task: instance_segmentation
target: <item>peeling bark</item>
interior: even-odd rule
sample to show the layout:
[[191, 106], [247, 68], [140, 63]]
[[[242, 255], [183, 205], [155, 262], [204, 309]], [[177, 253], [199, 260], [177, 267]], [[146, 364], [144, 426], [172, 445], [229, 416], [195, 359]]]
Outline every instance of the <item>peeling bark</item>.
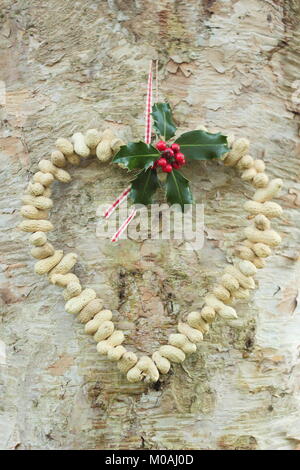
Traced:
[[[0, 7], [1, 68], [0, 77], [6, 88], [6, 102], [1, 107], [2, 126], [0, 138], [1, 154], [1, 318], [0, 366], [1, 376], [0, 448], [8, 449], [300, 449], [299, 392], [299, 246], [299, 199], [299, 95], [298, 70], [300, 37], [298, 1], [231, 0], [227, 1], [88, 0], [79, 2], [2, 0]], [[249, 302], [240, 303], [237, 309], [239, 318], [229, 323], [217, 319], [198, 352], [154, 386], [129, 384], [108, 361], [98, 356], [94, 345], [71, 316], [65, 313], [63, 300], [56, 288], [34, 274], [25, 235], [16, 230], [20, 197], [39, 160], [48, 156], [57, 136], [69, 137], [73, 132], [109, 124], [128, 140], [143, 135], [143, 118], [146, 75], [150, 58], [160, 58], [160, 97], [168, 99], [175, 110], [175, 117], [181, 130], [192, 129], [203, 123], [208, 128], [251, 138], [253, 156], [265, 159], [269, 175], [284, 179], [284, 189], [280, 199], [285, 213], [276, 226], [284, 241], [257, 276], [259, 288]], [[90, 160], [80, 169], [72, 170], [73, 181], [69, 186], [57, 185], [54, 192], [55, 204], [51, 219], [57, 229], [50, 237], [53, 244], [67, 251], [76, 250], [80, 260], [75, 270], [84, 284], [94, 288], [115, 313], [119, 326], [126, 330], [129, 347], [148, 353], [161, 343], [176, 323], [179, 314], [201, 306], [203, 297], [232, 255], [234, 246], [247, 222], [241, 210], [241, 199], [251, 198], [249, 186], [239, 180], [234, 171], [212, 162], [190, 164], [185, 173], [191, 180], [195, 199], [205, 204], [206, 242], [200, 253], [189, 252], [175, 242], [127, 241], [117, 248], [95, 237], [96, 209], [100, 202], [109, 202], [130, 180], [130, 175], [119, 168]]]

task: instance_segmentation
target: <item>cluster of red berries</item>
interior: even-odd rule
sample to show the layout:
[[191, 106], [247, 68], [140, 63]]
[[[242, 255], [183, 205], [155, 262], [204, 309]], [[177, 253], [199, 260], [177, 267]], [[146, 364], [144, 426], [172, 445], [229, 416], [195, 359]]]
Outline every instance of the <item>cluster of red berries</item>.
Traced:
[[184, 154], [180, 152], [180, 147], [177, 143], [173, 143], [169, 148], [165, 141], [159, 141], [156, 145], [156, 149], [160, 151], [161, 155], [159, 159], [155, 161], [153, 168], [160, 166], [163, 172], [170, 173], [174, 169], [179, 169], [186, 163]]

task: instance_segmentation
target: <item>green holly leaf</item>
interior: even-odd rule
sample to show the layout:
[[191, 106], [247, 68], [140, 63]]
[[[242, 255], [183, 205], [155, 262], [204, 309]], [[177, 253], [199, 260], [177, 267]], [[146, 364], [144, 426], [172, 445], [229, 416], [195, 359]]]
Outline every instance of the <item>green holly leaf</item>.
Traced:
[[115, 156], [112, 161], [115, 163], [119, 163], [123, 166], [131, 170], [138, 168], [142, 169], [146, 169], [153, 165], [154, 161], [158, 159], [160, 154], [151, 144], [147, 144], [141, 141], [139, 142], [130, 142], [126, 145], [122, 146], [119, 151]]
[[168, 140], [175, 135], [176, 129], [172, 116], [170, 105], [167, 103], [155, 103], [152, 108], [152, 115], [154, 123], [154, 127], [158, 135], [162, 137], [164, 140]]
[[214, 134], [199, 130], [183, 133], [176, 141], [180, 146], [182, 153], [188, 158], [195, 160], [204, 160], [216, 158], [220, 158], [222, 154], [223, 154], [229, 151], [227, 144], [227, 137], [219, 133]]
[[142, 204], [147, 205], [152, 203], [152, 196], [160, 186], [156, 171], [151, 168], [146, 169], [148, 170], [143, 170], [136, 178], [132, 183], [130, 194], [130, 196], [136, 204]]
[[184, 204], [192, 204], [193, 200], [191, 191], [189, 186], [189, 182], [182, 174], [182, 173], [176, 170], [174, 170], [168, 174], [166, 182], [166, 193], [167, 201], [171, 204], [179, 204], [184, 211]]

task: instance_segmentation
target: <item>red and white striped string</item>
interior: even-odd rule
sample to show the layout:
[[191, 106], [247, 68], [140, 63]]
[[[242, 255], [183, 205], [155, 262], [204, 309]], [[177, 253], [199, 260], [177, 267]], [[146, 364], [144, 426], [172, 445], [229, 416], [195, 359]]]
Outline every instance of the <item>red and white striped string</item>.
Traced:
[[[146, 104], [145, 117], [145, 143], [150, 145], [151, 141], [151, 133], [152, 131], [151, 120], [152, 100], [153, 86], [152, 61], [151, 59], [149, 70], [147, 88]], [[128, 196], [132, 187], [130, 186], [124, 190], [113, 203], [104, 213], [104, 218], [108, 219], [115, 210]], [[127, 218], [111, 239], [111, 242], [117, 242], [121, 235], [126, 229], [131, 221], [135, 216], [137, 211], [134, 207]], [[157, 85], [157, 80], [156, 82], [156, 96], [158, 92]], [[157, 79], [157, 67], [156, 65], [156, 81]]]
[[151, 141], [151, 121], [152, 99], [152, 88], [153, 84], [152, 67], [152, 60], [151, 60], [149, 68], [148, 82], [147, 87], [146, 107], [145, 124], [145, 143], [150, 145]]
[[106, 211], [105, 210], [104, 217], [106, 219], [108, 219], [115, 210], [123, 201], [123, 200], [127, 198], [129, 193], [131, 189], [131, 186], [130, 186], [126, 188]]
[[123, 223], [116, 233], [115, 233], [111, 239], [111, 242], [115, 242], [118, 241], [118, 240], [121, 235], [125, 230], [131, 221], [135, 216], [137, 211], [136, 209], [133, 209], [130, 213], [126, 220]]

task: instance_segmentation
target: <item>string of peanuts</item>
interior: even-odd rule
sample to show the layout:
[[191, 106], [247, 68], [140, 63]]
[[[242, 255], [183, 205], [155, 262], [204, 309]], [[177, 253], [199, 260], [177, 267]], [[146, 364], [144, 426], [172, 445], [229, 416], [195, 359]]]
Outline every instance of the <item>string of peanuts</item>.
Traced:
[[[236, 248], [235, 253], [237, 259], [233, 265], [228, 265], [219, 282], [205, 298], [202, 310], [190, 312], [184, 320], [180, 320], [177, 326], [178, 333], [169, 334], [168, 344], [162, 346], [149, 357], [145, 356], [138, 358], [136, 354], [126, 349], [123, 345], [125, 338], [123, 332], [115, 328], [111, 311], [103, 308], [104, 303], [91, 288], [82, 288], [79, 278], [71, 272], [77, 261], [76, 253], [64, 254], [62, 250], [57, 250], [48, 242], [46, 233], [54, 228], [48, 218], [48, 212], [53, 206], [50, 187], [54, 180], [66, 183], [71, 182], [71, 175], [64, 169], [67, 164], [78, 165], [81, 159], [95, 154], [100, 161], [108, 161], [119, 149], [123, 142], [108, 128], [102, 133], [95, 129], [90, 129], [84, 134], [77, 132], [72, 136], [71, 141], [60, 137], [56, 142], [56, 150], [52, 152], [50, 160], [41, 160], [38, 165], [39, 170], [28, 185], [26, 193], [22, 199], [23, 205], [20, 211], [25, 220], [19, 226], [21, 230], [31, 233], [29, 240], [32, 246], [31, 255], [38, 260], [34, 268], [36, 274], [48, 276], [49, 282], [64, 288], [63, 295], [66, 302], [65, 307], [66, 312], [76, 315], [79, 322], [85, 324], [85, 332], [93, 337], [97, 344], [97, 352], [116, 362], [120, 371], [125, 374], [129, 382], [157, 382], [159, 375], [168, 373], [172, 363], [182, 363], [188, 354], [194, 353], [217, 314], [226, 319], [238, 318], [235, 309], [229, 305], [238, 299], [247, 299], [255, 285], [254, 277], [258, 269], [264, 268], [266, 257], [271, 255], [272, 251], [281, 241], [279, 234], [271, 228], [270, 219], [281, 216], [282, 210], [278, 204], [270, 201], [279, 193], [283, 182], [279, 179], [270, 180], [265, 172], [265, 163], [259, 159], [254, 160], [249, 154], [249, 141], [244, 138], [235, 140], [234, 136], [228, 136], [229, 152], [222, 157], [225, 166], [236, 167], [240, 171], [242, 180], [250, 182], [255, 188], [253, 200], [245, 202], [244, 207], [254, 222], [244, 230], [245, 238]], [[202, 125], [199, 129], [206, 130]]]

